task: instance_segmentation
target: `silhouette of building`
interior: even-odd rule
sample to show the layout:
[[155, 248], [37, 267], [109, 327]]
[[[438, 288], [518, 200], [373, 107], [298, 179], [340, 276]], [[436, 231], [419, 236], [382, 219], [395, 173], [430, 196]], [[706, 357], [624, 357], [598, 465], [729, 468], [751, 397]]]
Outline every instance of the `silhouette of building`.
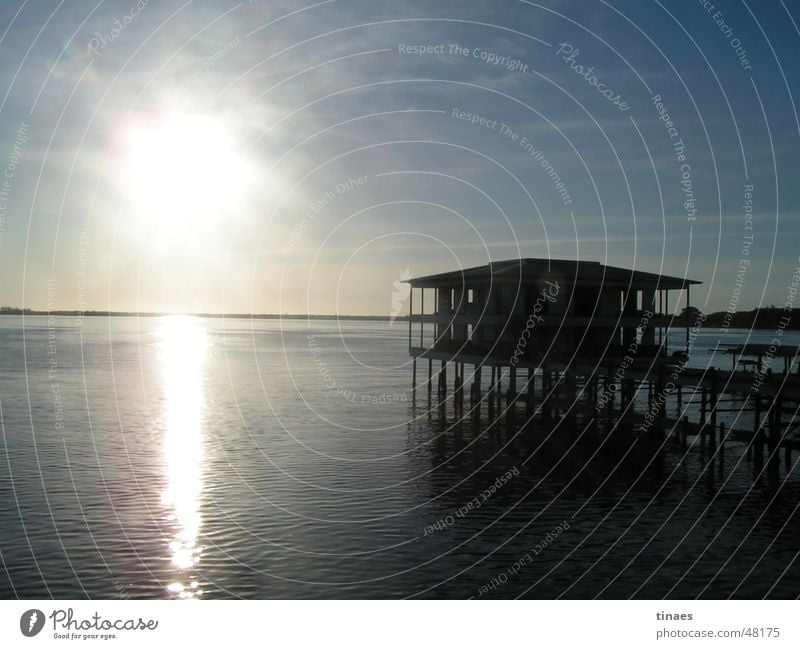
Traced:
[[701, 283], [694, 280], [608, 266], [591, 261], [528, 259], [491, 262], [487, 265], [410, 279], [409, 350], [413, 357], [476, 364], [539, 367], [543, 360], [566, 362], [622, 358], [634, 348], [638, 359], [667, 354], [666, 332], [669, 327], [685, 327], [688, 342], [690, 319], [684, 315], [690, 304], [690, 285]]

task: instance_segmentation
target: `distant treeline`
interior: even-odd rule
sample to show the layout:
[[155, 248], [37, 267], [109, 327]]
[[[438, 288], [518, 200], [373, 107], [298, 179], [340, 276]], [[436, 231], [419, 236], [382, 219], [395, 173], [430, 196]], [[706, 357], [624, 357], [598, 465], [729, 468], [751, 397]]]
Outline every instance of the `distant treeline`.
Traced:
[[[783, 329], [800, 330], [800, 309], [792, 309], [790, 315], [782, 308], [772, 306], [729, 314], [725, 311], [711, 313], [706, 316], [705, 327], [715, 327], [724, 326], [734, 328], [774, 330], [778, 328], [779, 320], [789, 315], [789, 322]], [[252, 319], [299, 319], [322, 320], [389, 321], [391, 316], [371, 315], [291, 314], [201, 313], [193, 313], [188, 315], [207, 318]], [[0, 315], [21, 315], [89, 317], [161, 317], [180, 314], [153, 312], [91, 311], [84, 312], [76, 311], [44, 311], [3, 306], [0, 309]], [[399, 316], [393, 319], [407, 322], [407, 316]]]
[[[391, 316], [372, 315], [338, 315], [316, 314], [270, 314], [222, 313], [203, 313], [181, 314], [157, 312], [94, 311], [83, 312], [79, 311], [64, 310], [46, 311], [3, 306], [0, 309], [0, 315], [64, 316], [81, 317], [162, 317], [174, 315], [190, 315], [195, 317], [212, 318], [251, 319], [300, 319], [323, 320], [340, 320], [387, 321], [392, 320]], [[406, 321], [408, 316], [396, 316], [395, 320]]]
[[800, 309], [792, 309], [790, 313], [779, 307], [771, 306], [747, 311], [742, 311], [731, 314], [725, 311], [712, 313], [706, 316], [705, 326], [720, 326], [724, 323], [729, 328], [759, 329], [774, 330], [778, 328], [781, 318], [789, 317], [789, 324], [781, 327], [782, 329], [800, 330]]

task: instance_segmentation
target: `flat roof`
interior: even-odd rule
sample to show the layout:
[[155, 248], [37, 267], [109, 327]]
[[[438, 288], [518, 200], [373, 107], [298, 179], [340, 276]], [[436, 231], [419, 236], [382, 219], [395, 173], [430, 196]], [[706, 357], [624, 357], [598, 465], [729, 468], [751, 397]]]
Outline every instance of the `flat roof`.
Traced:
[[526, 258], [492, 262], [486, 265], [424, 276], [408, 280], [412, 287], [435, 288], [480, 283], [517, 283], [536, 280], [544, 276], [550, 279], [562, 278], [572, 284], [579, 284], [585, 286], [602, 286], [663, 289], [682, 289], [693, 284], [701, 284], [697, 280], [604, 265], [599, 262], [559, 259]]

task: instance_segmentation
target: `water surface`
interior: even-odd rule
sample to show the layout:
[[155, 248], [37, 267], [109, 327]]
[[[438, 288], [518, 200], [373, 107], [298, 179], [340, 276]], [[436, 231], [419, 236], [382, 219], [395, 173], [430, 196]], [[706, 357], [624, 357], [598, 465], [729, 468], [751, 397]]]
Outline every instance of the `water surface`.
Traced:
[[[630, 456], [619, 465], [619, 450], [582, 442], [568, 453], [580, 430], [487, 426], [487, 419], [458, 421], [449, 402], [443, 410], [428, 401], [424, 386], [413, 399], [407, 330], [403, 323], [172, 318], [87, 318], [81, 327], [72, 317], [0, 317], [0, 403], [3, 424], [0, 451], [0, 595], [7, 597], [111, 598], [222, 597], [273, 598], [350, 597], [797, 597], [798, 474], [781, 465], [776, 481], [761, 477], [739, 441], [729, 441], [722, 457], [669, 446], [656, 463]], [[721, 334], [707, 331], [696, 343], [692, 364], [704, 368]], [[751, 420], [735, 411], [721, 415], [729, 425], [747, 430]], [[723, 341], [739, 342], [748, 332], [728, 331]], [[751, 335], [751, 342], [769, 342], [768, 333]], [[714, 363], [726, 369], [730, 361], [719, 357]]]

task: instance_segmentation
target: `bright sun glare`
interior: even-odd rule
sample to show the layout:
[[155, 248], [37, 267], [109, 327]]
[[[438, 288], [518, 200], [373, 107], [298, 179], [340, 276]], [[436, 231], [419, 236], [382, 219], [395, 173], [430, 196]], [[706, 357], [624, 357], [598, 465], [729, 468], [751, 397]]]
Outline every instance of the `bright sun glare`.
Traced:
[[[158, 332], [162, 365], [166, 411], [166, 425], [164, 441], [166, 488], [163, 494], [163, 502], [172, 509], [175, 533], [169, 544], [172, 562], [178, 569], [189, 571], [197, 564], [201, 551], [198, 539], [202, 522], [200, 507], [203, 488], [204, 443], [203, 439], [204, 401], [202, 370], [207, 353], [208, 343], [206, 331], [198, 320], [184, 315], [162, 318]], [[191, 597], [194, 591], [179, 579], [168, 587], [181, 597]]]
[[157, 219], [162, 226], [169, 223], [185, 225], [188, 218], [194, 223], [206, 222], [239, 205], [253, 176], [253, 168], [246, 160], [231, 128], [221, 118], [179, 111], [172, 111], [147, 120], [140, 120], [131, 124], [125, 131], [119, 173], [126, 195], [144, 219]]

